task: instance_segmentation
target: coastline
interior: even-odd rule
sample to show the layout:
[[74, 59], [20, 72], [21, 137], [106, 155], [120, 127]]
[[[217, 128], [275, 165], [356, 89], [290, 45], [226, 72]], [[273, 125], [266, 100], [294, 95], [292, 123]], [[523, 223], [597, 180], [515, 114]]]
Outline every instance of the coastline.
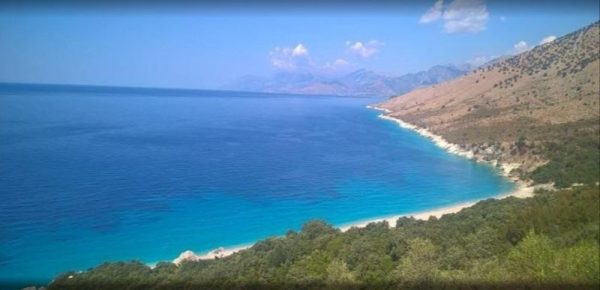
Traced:
[[[459, 145], [451, 143], [446, 140], [441, 136], [433, 133], [426, 129], [405, 122], [400, 119], [388, 116], [380, 113], [379, 118], [397, 123], [400, 127], [411, 130], [431, 140], [434, 144], [450, 153], [501, 169], [501, 175], [515, 183], [516, 187], [512, 190], [490, 198], [500, 199], [513, 196], [511, 197], [523, 198], [532, 197], [535, 188], [524, 181], [510, 174], [512, 170], [519, 167], [519, 164], [507, 163], [502, 163], [495, 160], [487, 161], [480, 158], [473, 152], [468, 150], [462, 149]], [[484, 199], [480, 199], [428, 210], [361, 220], [334, 226], [344, 232], [352, 228], [361, 228], [366, 226], [370, 223], [386, 221], [391, 227], [395, 226], [396, 220], [402, 217], [413, 217], [419, 220], [426, 220], [433, 216], [439, 218], [446, 214], [456, 213], [464, 209], [474, 205]], [[190, 261], [207, 260], [226, 257], [238, 252], [252, 247], [254, 243], [230, 247], [221, 247], [201, 254], [197, 254], [190, 250], [183, 251], [176, 259], [172, 260], [174, 264], [178, 265], [185, 261]], [[369, 105], [367, 108], [377, 110], [386, 113], [391, 113], [387, 109]]]
[[[519, 167], [519, 164], [511, 163], [502, 163], [497, 160], [486, 161], [478, 157], [474, 152], [463, 149], [458, 145], [449, 142], [439, 135], [437, 135], [428, 130], [403, 121], [403, 120], [383, 114], [379, 114], [379, 118], [397, 123], [400, 127], [411, 130], [431, 140], [437, 146], [453, 154], [498, 168], [501, 170], [501, 175], [515, 183], [516, 187], [512, 190], [508, 192], [500, 194], [490, 198], [501, 199], [511, 197], [523, 198], [532, 197], [534, 194], [535, 187], [522, 180], [515, 176], [510, 175], [512, 170]], [[353, 227], [364, 227], [370, 223], [377, 222], [387, 221], [390, 226], [394, 226], [397, 219], [403, 217], [413, 217], [420, 220], [426, 220], [432, 216], [439, 218], [446, 214], [456, 213], [465, 208], [471, 207], [483, 199], [465, 202], [449, 206], [422, 211], [404, 214], [383, 217], [364, 220], [350, 223], [340, 226], [340, 230], [345, 231]], [[377, 110], [386, 113], [390, 113], [390, 110], [383, 108], [369, 105], [367, 108]]]
[[[520, 165], [516, 163], [502, 163], [497, 160], [493, 160], [487, 161], [481, 158], [472, 151], [461, 148], [458, 144], [450, 143], [443, 137], [428, 130], [406, 122], [398, 118], [393, 117], [380, 113], [379, 118], [397, 123], [400, 127], [411, 130], [431, 140], [434, 144], [452, 154], [458, 155], [466, 158], [475, 160], [476, 162], [485, 163], [501, 169], [504, 177], [511, 179], [514, 183], [525, 183], [525, 182], [515, 177], [510, 175], [511, 171], [519, 167]], [[389, 109], [373, 106], [367, 106], [367, 108], [377, 110], [386, 113], [390, 113]]]
[[[443, 207], [436, 208], [427, 210], [402, 214], [369, 219], [353, 222], [339, 226], [337, 227], [344, 232], [354, 227], [359, 228], [364, 227], [371, 223], [385, 221], [392, 227], [394, 227], [397, 220], [402, 217], [412, 217], [418, 220], [427, 220], [431, 217], [441, 218], [443, 215], [457, 213], [464, 209], [472, 206], [485, 199], [477, 199], [479, 200], [470, 201]], [[489, 198], [500, 199], [511, 197], [524, 198], [533, 197], [534, 187], [528, 185], [523, 183], [517, 183], [514, 190], [491, 197]]]

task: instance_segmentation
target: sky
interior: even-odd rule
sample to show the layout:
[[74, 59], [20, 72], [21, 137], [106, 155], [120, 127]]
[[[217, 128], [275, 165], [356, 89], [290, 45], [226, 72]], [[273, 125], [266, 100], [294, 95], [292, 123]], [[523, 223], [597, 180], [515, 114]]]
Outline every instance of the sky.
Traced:
[[327, 2], [332, 5], [279, 5], [267, 2], [248, 8], [234, 1], [229, 5], [217, 6], [206, 3], [191, 6], [121, 7], [115, 4], [110, 6], [56, 5], [7, 6], [0, 10], [0, 82], [76, 84], [151, 87], [217, 89], [244, 76], [267, 76], [282, 72], [339, 75], [363, 68], [391, 76], [420, 71], [439, 64], [481, 64], [496, 57], [525, 51], [544, 41], [549, 41], [597, 21], [599, 17], [599, 1], [568, 1], [548, 6], [542, 1], [523, 6], [517, 2], [472, 0], [437, 0], [395, 5], [346, 5], [341, 2]]

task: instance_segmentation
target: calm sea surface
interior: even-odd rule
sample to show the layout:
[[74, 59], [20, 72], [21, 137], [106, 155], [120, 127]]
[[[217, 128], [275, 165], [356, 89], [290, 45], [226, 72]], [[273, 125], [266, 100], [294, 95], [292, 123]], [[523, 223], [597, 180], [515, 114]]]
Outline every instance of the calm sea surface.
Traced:
[[58, 273], [70, 270], [84, 270], [105, 261], [138, 259], [148, 263], [175, 258], [185, 249], [203, 252], [222, 246], [235, 246], [298, 229], [309, 219], [322, 219], [337, 225], [363, 219], [424, 210], [493, 196], [511, 190], [513, 185], [492, 168], [446, 153], [426, 139], [391, 122], [377, 118], [378, 112], [364, 108], [377, 99], [308, 96], [274, 95], [228, 92], [9, 85], [0, 85], [0, 280], [48, 280]]

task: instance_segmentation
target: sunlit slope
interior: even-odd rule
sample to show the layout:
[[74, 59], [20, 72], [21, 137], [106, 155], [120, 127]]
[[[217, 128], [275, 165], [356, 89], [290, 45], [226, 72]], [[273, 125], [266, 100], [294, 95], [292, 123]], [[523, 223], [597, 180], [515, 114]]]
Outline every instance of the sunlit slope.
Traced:
[[569, 141], [585, 142], [578, 139], [598, 137], [600, 71], [599, 52], [599, 26], [598, 22], [523, 53], [478, 69], [458, 79], [418, 90], [399, 96], [379, 105], [391, 111], [390, 115], [440, 134], [450, 141], [475, 151], [485, 151], [505, 161], [521, 163], [523, 171], [531, 171], [551, 159], [548, 151], [551, 146], [564, 144]]

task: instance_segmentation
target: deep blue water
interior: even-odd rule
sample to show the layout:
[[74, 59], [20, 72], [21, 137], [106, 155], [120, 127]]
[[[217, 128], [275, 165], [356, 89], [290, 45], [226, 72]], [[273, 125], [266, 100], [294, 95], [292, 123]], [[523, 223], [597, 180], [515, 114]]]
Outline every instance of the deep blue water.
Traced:
[[0, 280], [48, 280], [58, 273], [70, 270], [83, 270], [105, 261], [140, 259], [146, 263], [173, 259], [186, 248], [200, 253], [218, 247], [243, 244], [296, 229], [309, 219], [324, 219], [334, 225], [369, 218], [417, 211], [493, 196], [512, 189], [513, 184], [497, 175], [495, 169], [446, 153], [428, 140], [393, 123], [377, 118], [378, 112], [364, 108], [377, 99], [256, 94], [227, 92], [0, 85]]

